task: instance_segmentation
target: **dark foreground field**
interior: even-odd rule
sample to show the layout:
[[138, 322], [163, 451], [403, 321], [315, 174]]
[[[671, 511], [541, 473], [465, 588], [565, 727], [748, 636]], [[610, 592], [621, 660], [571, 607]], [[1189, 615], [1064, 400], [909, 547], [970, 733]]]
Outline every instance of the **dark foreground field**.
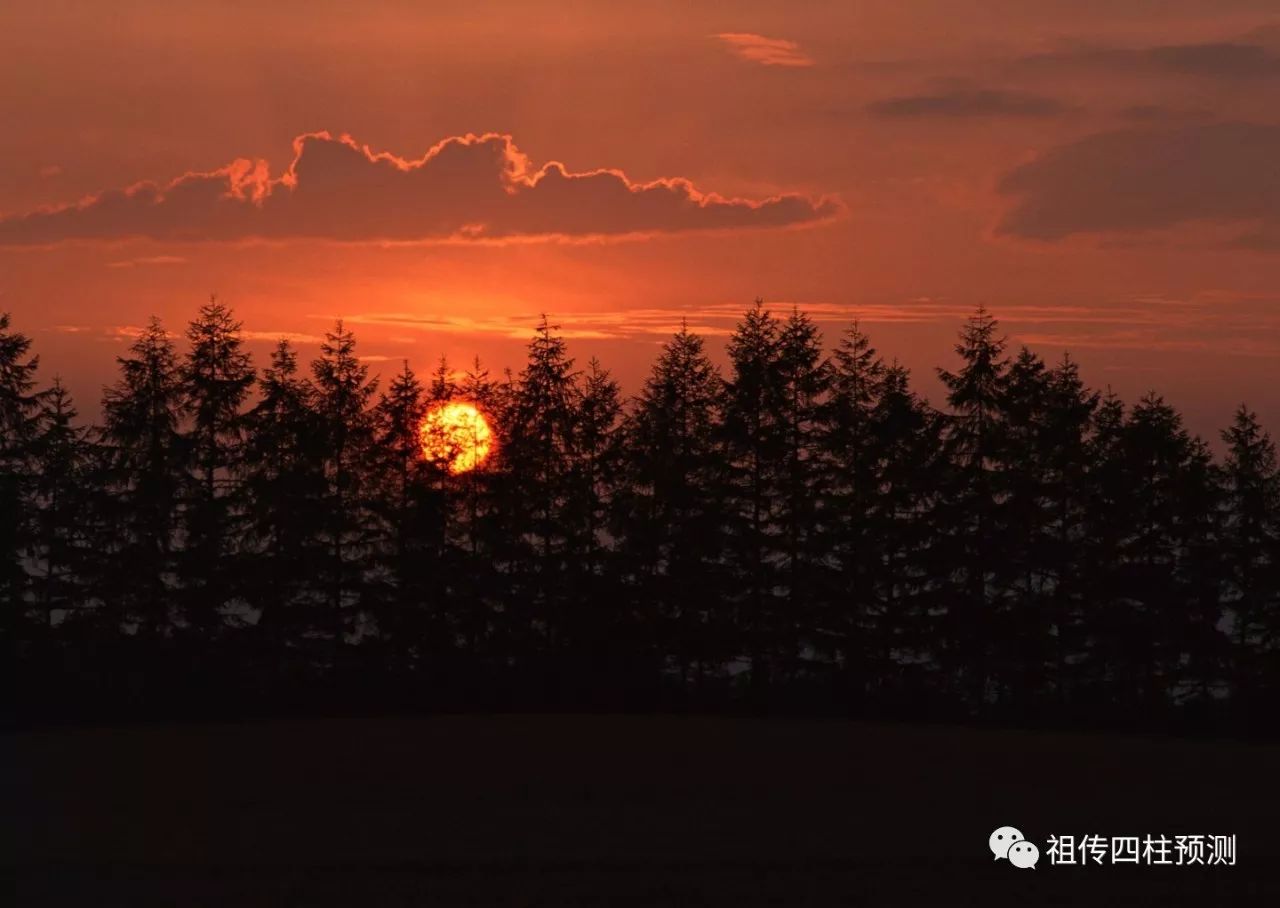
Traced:
[[[1279, 748], [1238, 743], [873, 725], [833, 721], [678, 718], [529, 716], [305, 721], [215, 725], [48, 730], [6, 735], [9, 837], [2, 854], [20, 905], [343, 905], [634, 905], [1017, 904], [1280, 904]], [[1017, 826], [1042, 848], [1048, 834], [1236, 833], [1237, 866], [1212, 868], [1063, 868], [1017, 869], [991, 859], [986, 836], [1003, 823]]]

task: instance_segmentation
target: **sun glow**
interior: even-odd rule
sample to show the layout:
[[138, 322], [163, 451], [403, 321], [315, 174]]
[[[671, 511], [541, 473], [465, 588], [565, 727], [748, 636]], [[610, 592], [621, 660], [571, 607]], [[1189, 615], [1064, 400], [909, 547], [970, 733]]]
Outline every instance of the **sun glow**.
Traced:
[[493, 448], [493, 433], [485, 417], [477, 407], [467, 402], [449, 402], [432, 407], [424, 417], [420, 427], [420, 437], [423, 456], [429, 461], [444, 465], [448, 472], [455, 475], [473, 470], [484, 463]]

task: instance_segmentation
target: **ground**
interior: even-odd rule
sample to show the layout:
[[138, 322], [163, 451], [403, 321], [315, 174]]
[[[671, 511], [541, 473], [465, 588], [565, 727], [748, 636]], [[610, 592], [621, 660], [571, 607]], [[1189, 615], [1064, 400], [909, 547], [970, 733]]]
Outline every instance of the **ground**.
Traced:
[[[1279, 746], [1222, 741], [747, 718], [556, 716], [459, 716], [52, 729], [7, 734], [10, 831], [3, 858], [21, 905], [344, 905], [631, 905], [1022, 904], [1280, 904]], [[1008, 823], [1042, 846], [1050, 834], [1236, 834], [1239, 848], [1234, 868], [1069, 868], [1047, 864], [1023, 871], [991, 858], [986, 836]]]

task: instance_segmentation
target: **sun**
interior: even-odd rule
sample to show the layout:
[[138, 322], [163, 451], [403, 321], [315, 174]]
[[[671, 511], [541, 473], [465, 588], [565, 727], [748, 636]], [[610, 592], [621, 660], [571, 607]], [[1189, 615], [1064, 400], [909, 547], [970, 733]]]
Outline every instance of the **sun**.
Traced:
[[493, 446], [493, 433], [482, 412], [475, 406], [466, 402], [449, 402], [434, 406], [424, 415], [419, 432], [423, 455], [427, 460], [444, 465], [448, 472], [455, 475], [470, 471], [483, 464], [490, 454]]

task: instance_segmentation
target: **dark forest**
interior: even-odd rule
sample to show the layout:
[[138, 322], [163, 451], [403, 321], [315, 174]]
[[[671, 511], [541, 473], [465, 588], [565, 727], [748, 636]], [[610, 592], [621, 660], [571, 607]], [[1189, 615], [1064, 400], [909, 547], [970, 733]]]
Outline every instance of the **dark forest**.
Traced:
[[[373, 377], [341, 322], [308, 365], [282, 340], [264, 365], [251, 361], [232, 311], [211, 300], [176, 339], [154, 320], [121, 357], [97, 426], [84, 426], [70, 397], [8, 315], [0, 323], [0, 607], [16, 680], [9, 695], [18, 721], [469, 710], [747, 711], [1273, 734], [1280, 689], [1280, 476], [1274, 443], [1246, 404], [1225, 418], [1220, 458], [1156, 392], [1131, 403], [1090, 387], [1069, 356], [1054, 364], [1008, 344], [993, 316], [980, 309], [960, 328], [955, 370], [939, 370], [946, 400], [931, 404], [855, 322], [830, 349], [804, 312], [748, 308], [727, 343], [728, 368], [716, 368], [699, 336], [683, 329], [666, 343], [642, 389], [629, 401], [599, 361], [579, 365], [546, 318], [534, 329], [522, 371], [493, 376], [481, 366]], [[456, 474], [422, 453], [418, 429], [429, 407], [449, 399], [473, 402], [493, 423], [498, 443], [481, 468]]]

